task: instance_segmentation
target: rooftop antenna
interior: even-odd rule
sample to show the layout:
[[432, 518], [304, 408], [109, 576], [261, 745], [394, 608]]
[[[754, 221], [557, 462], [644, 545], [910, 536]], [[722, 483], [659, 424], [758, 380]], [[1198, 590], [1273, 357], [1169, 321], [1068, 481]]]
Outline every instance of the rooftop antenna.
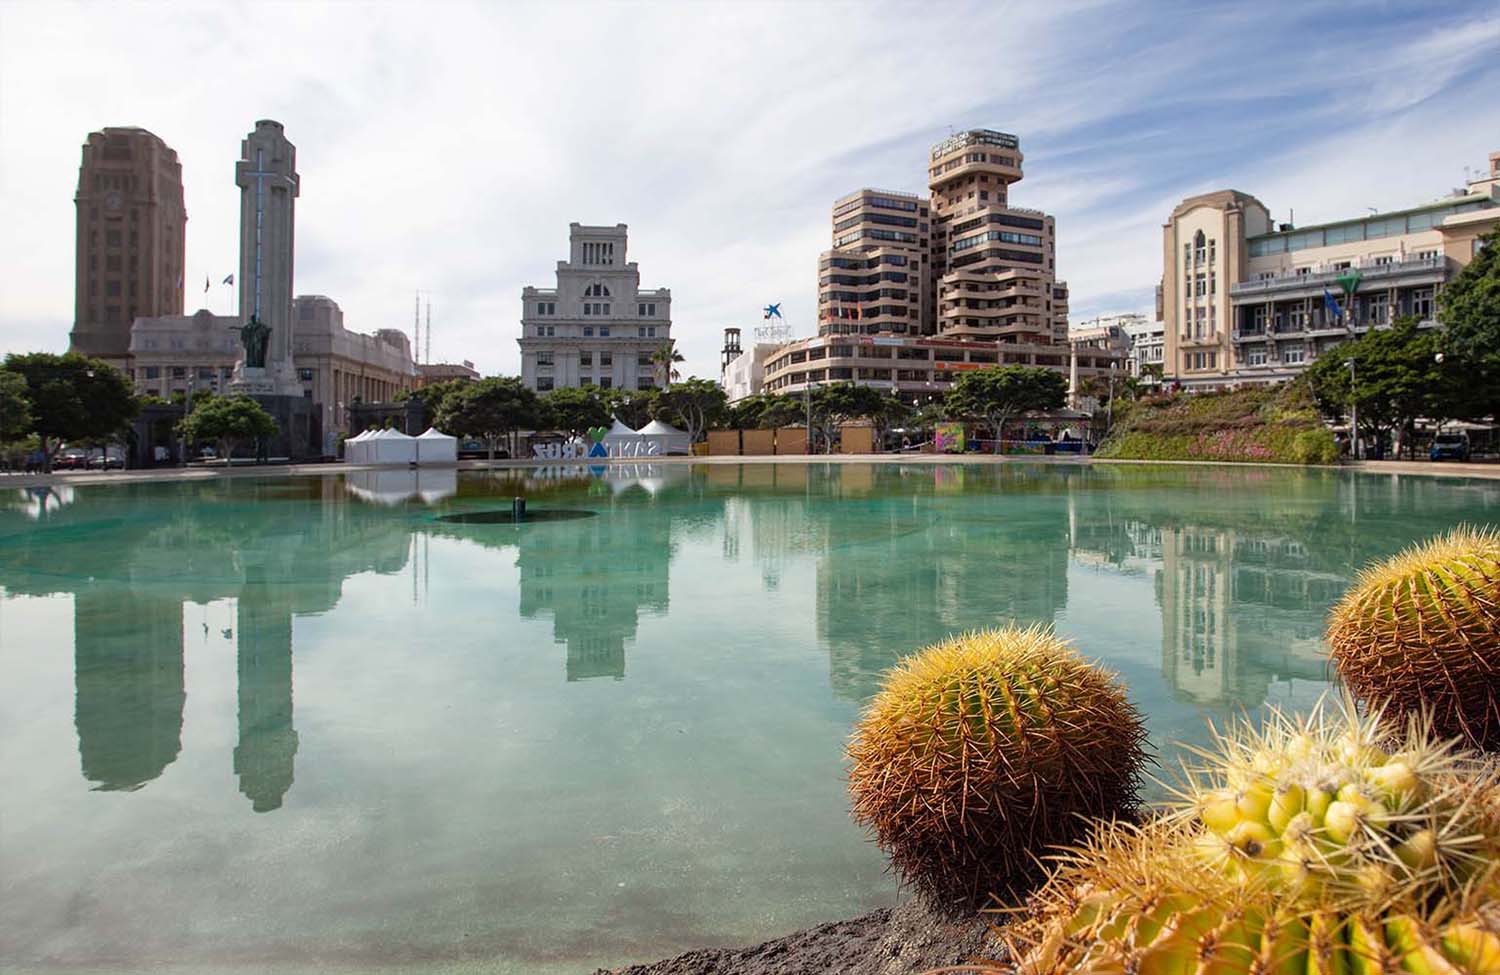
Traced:
[[421, 293], [419, 289], [415, 294], [414, 323], [413, 343], [416, 362], [420, 364], [421, 360]]
[[429, 299], [426, 308], [426, 327], [425, 331], [426, 345], [424, 352], [424, 361], [431, 364], [431, 333], [432, 329], [431, 320], [431, 304]]

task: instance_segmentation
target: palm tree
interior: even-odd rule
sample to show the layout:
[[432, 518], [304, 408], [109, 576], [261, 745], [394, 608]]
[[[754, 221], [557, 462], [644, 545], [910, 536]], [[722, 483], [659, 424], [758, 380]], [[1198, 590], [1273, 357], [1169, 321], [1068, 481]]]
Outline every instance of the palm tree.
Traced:
[[674, 367], [676, 363], [685, 362], [685, 357], [675, 350], [674, 342], [669, 341], [664, 343], [652, 354], [653, 376], [658, 386], [662, 388], [668, 388], [671, 382], [680, 379], [680, 374]]

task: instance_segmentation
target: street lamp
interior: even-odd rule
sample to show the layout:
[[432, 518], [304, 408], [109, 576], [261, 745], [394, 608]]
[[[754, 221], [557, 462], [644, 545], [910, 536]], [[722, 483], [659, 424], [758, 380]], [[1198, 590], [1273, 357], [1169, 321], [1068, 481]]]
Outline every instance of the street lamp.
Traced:
[[1360, 460], [1360, 443], [1358, 434], [1357, 419], [1356, 370], [1356, 360], [1352, 357], [1344, 361], [1350, 372], [1351, 392], [1350, 435], [1351, 439], [1351, 454], [1354, 460]]

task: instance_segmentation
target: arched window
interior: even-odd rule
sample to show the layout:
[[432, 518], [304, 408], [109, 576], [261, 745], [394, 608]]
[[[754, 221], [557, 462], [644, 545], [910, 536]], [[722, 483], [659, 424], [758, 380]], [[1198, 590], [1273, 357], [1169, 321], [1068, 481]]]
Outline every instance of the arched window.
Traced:
[[584, 293], [586, 297], [610, 297], [610, 290], [603, 283], [594, 283], [589, 286]]

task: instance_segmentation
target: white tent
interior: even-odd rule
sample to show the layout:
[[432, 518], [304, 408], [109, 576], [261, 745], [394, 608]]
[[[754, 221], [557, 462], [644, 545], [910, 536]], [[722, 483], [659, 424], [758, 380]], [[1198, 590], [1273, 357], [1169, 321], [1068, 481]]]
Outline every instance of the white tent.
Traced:
[[453, 464], [457, 462], [457, 438], [440, 432], [430, 426], [423, 434], [416, 438], [417, 460], [418, 464]]
[[417, 462], [417, 439], [392, 429], [387, 429], [376, 432], [368, 443], [369, 457], [367, 463], [380, 465], [401, 464], [409, 464]]
[[346, 440], [344, 446], [345, 450], [344, 457], [346, 463], [353, 464], [364, 464], [370, 462], [370, 449], [369, 442], [376, 436], [376, 431], [366, 430], [356, 436]]
[[636, 456], [640, 454], [645, 441], [635, 430], [622, 423], [618, 418], [614, 418], [611, 428], [606, 434], [602, 442], [609, 455], [614, 457], [623, 456]]
[[659, 443], [659, 453], [663, 455], [670, 454], [690, 454], [691, 448], [688, 434], [656, 418], [638, 431], [639, 435]]
[[416, 481], [417, 495], [423, 503], [431, 505], [457, 494], [457, 470], [452, 468], [439, 468], [416, 471]]

